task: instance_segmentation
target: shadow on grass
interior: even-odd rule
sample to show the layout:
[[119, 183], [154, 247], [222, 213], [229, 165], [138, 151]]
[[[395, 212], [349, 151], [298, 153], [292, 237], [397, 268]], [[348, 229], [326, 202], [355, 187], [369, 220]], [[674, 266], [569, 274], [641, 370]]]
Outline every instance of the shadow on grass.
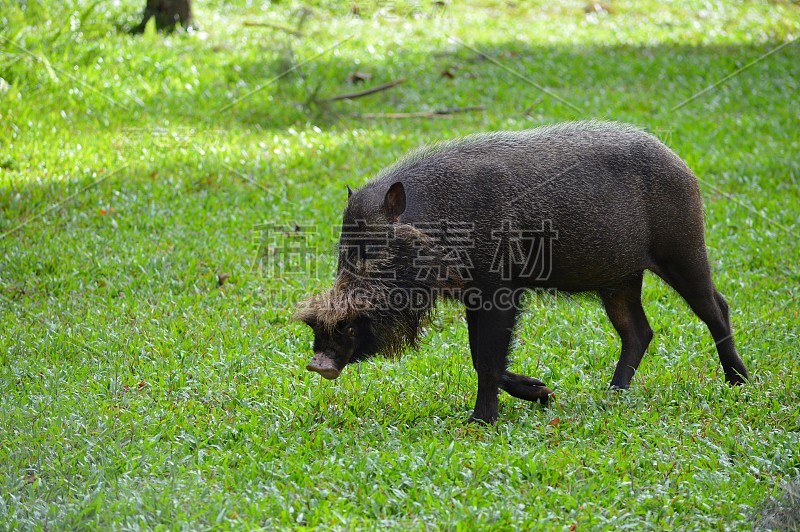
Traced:
[[[800, 46], [791, 45], [757, 63], [679, 109], [673, 108], [783, 43], [773, 42], [757, 45], [701, 46], [660, 45], [656, 46], [572, 46], [530, 47], [511, 42], [491, 47], [476, 45], [476, 49], [502, 64], [507, 70], [466, 48], [433, 50], [400, 54], [378, 63], [367, 57], [349, 61], [325, 55], [302, 67], [304, 78], [294, 71], [222, 112], [210, 115], [224, 123], [230, 121], [271, 129], [281, 129], [310, 120], [324, 126], [351, 125], [350, 113], [414, 112], [485, 104], [488, 116], [523, 118], [527, 115], [543, 121], [594, 118], [622, 119], [641, 122], [653, 119], [662, 122], [687, 117], [716, 120], [716, 113], [763, 113], [765, 104], [772, 108], [789, 106]], [[235, 91], [238, 99], [288, 69], [285, 59], [239, 64], [247, 90]], [[332, 103], [312, 101], [355, 91], [403, 77], [408, 81], [391, 90], [358, 99]], [[354, 71], [369, 71], [372, 79], [356, 87], [347, 79]], [[211, 101], [226, 101], [230, 86], [214, 86]], [[175, 94], [174, 108], [192, 107], [185, 94]], [[542, 86], [570, 104], [566, 105], [541, 90]], [[317, 89], [318, 79], [324, 79]]]
[[[360, 127], [377, 133], [401, 134], [407, 130], [434, 139], [481, 130], [503, 128], [517, 129], [564, 120], [597, 118], [633, 122], [654, 132], [670, 145], [679, 136], [691, 143], [714, 142], [717, 135], [741, 149], [740, 126], [763, 122], [765, 133], [788, 139], [794, 125], [791, 95], [796, 88], [800, 46], [790, 45], [679, 109], [674, 107], [782, 43], [772, 42], [759, 45], [704, 46], [526, 46], [514, 41], [494, 46], [474, 46], [509, 69], [505, 70], [465, 47], [401, 52], [377, 62], [367, 53], [358, 60], [326, 54], [273, 82], [269, 82], [292, 66], [284, 56], [240, 62], [238, 55], [207, 51], [220, 75], [207, 86], [185, 91], [166, 71], [129, 72], [131, 76], [143, 76], [152, 84], [172, 85], [171, 89], [141, 98], [141, 106], [130, 111], [109, 106], [102, 111], [114, 117], [110, 127], [118, 136], [140, 142], [154, 142], [166, 151], [187, 144], [201, 148], [212, 139], [214, 132], [265, 135], [314, 124], [336, 133]], [[476, 105], [487, 106], [484, 112], [455, 115], [441, 119], [372, 120], [352, 116], [363, 113], [410, 113]], [[394, 89], [354, 100], [326, 103], [319, 100], [402, 77], [408, 80]], [[370, 72], [370, 81], [354, 86], [347, 77], [356, 70]], [[580, 111], [556, 100], [533, 84], [547, 89]], [[152, 126], [163, 118], [170, 121], [166, 131]], [[173, 135], [170, 127], [193, 131], [189, 139], [179, 131]], [[7, 164], [24, 169], [24, 162], [9, 160]], [[72, 129], [79, 133], [83, 126], [78, 118]]]
[[[143, 107], [132, 112], [109, 107], [101, 113], [113, 113], [110, 150], [132, 166], [99, 185], [99, 191], [110, 195], [115, 187], [164, 187], [162, 180], [176, 175], [187, 182], [177, 188], [189, 195], [206, 192], [219, 193], [221, 203], [297, 205], [288, 210], [314, 212], [320, 197], [332, 197], [346, 182], [355, 186], [418, 144], [490, 129], [520, 129], [563, 120], [598, 118], [631, 122], [652, 131], [685, 158], [701, 179], [711, 173], [752, 176], [757, 181], [765, 176], [778, 183], [780, 174], [799, 175], [798, 164], [785, 151], [796, 125], [791, 96], [798, 72], [800, 46], [790, 45], [679, 109], [672, 108], [780, 44], [713, 46], [529, 46], [510, 41], [496, 46], [475, 48], [578, 108], [579, 112], [469, 49], [461, 47], [395, 54], [380, 62], [366, 57], [357, 65], [354, 60], [326, 54], [302, 67], [302, 76], [295, 71], [244, 98], [249, 93], [288, 68], [284, 57], [236, 63], [237, 56], [216, 51], [219, 79], [198, 90], [171, 90], [143, 101]], [[0, 196], [0, 231], [7, 230], [97, 178], [86, 172], [86, 177], [74, 176], [66, 184], [45, 179], [8, 180], [9, 193]], [[358, 139], [313, 149], [293, 148], [275, 156], [273, 139], [291, 127], [302, 130], [319, 125], [325, 134], [345, 136], [356, 129], [365, 132]], [[405, 76], [408, 80], [394, 89], [356, 100], [306, 105], [308, 84], [322, 79], [317, 96], [328, 97]], [[476, 105], [486, 105], [486, 111], [454, 115], [439, 119], [372, 120], [354, 117], [352, 113], [414, 112]], [[35, 153], [8, 156], [9, 171], [27, 172], [44, 164]], [[346, 79], [354, 70], [370, 72], [372, 80], [356, 87]], [[149, 76], [152, 84], [168, 83], [168, 73], [130, 73]], [[225, 111], [214, 111], [238, 98], [243, 99]], [[73, 134], [78, 138], [83, 127], [78, 117]], [[164, 128], [152, 125], [162, 118], [170, 120]], [[757, 162], [746, 158], [750, 152], [760, 152]], [[78, 208], [83, 199], [78, 195], [71, 205]], [[149, 159], [135, 155], [149, 148]], [[85, 126], [92, 131], [97, 123], [88, 121]]]

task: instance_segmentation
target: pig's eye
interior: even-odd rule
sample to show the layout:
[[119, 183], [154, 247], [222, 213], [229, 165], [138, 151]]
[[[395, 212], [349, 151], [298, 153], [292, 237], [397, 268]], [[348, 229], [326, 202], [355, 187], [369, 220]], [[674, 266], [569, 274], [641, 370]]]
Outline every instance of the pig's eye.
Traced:
[[355, 337], [357, 333], [356, 328], [353, 326], [349, 326], [346, 331], [347, 335], [351, 337]]

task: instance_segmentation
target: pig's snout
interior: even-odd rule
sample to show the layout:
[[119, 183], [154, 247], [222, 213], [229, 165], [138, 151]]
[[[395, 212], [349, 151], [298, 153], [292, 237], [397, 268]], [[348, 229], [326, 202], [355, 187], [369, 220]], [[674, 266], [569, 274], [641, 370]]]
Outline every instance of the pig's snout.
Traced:
[[329, 380], [335, 379], [340, 375], [341, 370], [337, 368], [334, 360], [322, 353], [316, 353], [309, 364], [306, 367], [307, 370], [317, 372], [325, 378]]

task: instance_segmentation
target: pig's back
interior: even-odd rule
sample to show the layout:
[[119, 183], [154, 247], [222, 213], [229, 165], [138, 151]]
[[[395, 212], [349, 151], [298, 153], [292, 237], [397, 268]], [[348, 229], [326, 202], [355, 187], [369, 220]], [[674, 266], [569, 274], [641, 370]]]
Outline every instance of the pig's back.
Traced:
[[702, 209], [696, 178], [681, 160], [653, 136], [630, 126], [605, 122], [576, 122], [524, 131], [481, 134], [422, 149], [388, 168], [366, 187], [379, 203], [392, 183], [403, 181], [407, 196], [407, 209], [398, 221], [411, 224], [445, 222], [474, 224], [475, 247], [470, 251], [476, 272], [488, 272], [500, 243], [495, 232], [509, 226], [512, 231], [551, 228], [558, 234], [552, 243], [553, 263], [551, 278], [538, 284], [576, 291], [612, 284], [633, 272], [652, 266], [653, 254], [674, 246], [695, 246], [703, 243]]

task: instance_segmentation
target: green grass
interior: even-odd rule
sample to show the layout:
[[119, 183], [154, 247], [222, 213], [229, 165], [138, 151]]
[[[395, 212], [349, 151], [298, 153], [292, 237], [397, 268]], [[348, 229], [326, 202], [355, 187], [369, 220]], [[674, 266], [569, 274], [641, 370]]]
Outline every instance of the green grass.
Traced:
[[[295, 25], [301, 3], [197, 1], [198, 33], [131, 37], [118, 29], [136, 24], [144, 0], [94, 3], [88, 0], [5, 2], [0, 9], [0, 392], [0, 528], [428, 527], [697, 529], [750, 528], [761, 505], [800, 473], [800, 340], [798, 334], [800, 127], [800, 44], [789, 44], [679, 109], [671, 108], [800, 34], [800, 7], [795, 3], [610, 2], [610, 13], [586, 14], [585, 3], [455, 2], [442, 12], [430, 2], [360, 3], [358, 17], [337, 2], [314, 2], [300, 38], [244, 21]], [[606, 392], [618, 355], [618, 339], [594, 298], [534, 298], [522, 322], [513, 367], [547, 381], [558, 397], [547, 410], [504, 396], [496, 427], [465, 426], [476, 392], [461, 308], [442, 305], [419, 351], [351, 367], [333, 384], [303, 370], [310, 353], [310, 330], [288, 320], [295, 302], [330, 285], [345, 184], [359, 185], [408, 150], [428, 142], [480, 131], [525, 128], [580, 117], [637, 123], [664, 139], [699, 175], [705, 201], [707, 237], [716, 283], [730, 302], [737, 343], [754, 381], [741, 389], [727, 388], [708, 332], [678, 296], [652, 275], [645, 278], [645, 307], [656, 335], [629, 392]], [[270, 262], [258, 262], [258, 237], [268, 223], [314, 225], [315, 272], [275, 275]], [[369, 86], [405, 76], [405, 84], [365, 98], [326, 104], [318, 100], [357, 89], [346, 78], [354, 71], [370, 72]], [[487, 110], [436, 119], [365, 119], [353, 113], [413, 112], [483, 104]], [[452, 35], [573, 104], [579, 112], [451, 40]], [[300, 62], [301, 66], [269, 85], [269, 80]]]

